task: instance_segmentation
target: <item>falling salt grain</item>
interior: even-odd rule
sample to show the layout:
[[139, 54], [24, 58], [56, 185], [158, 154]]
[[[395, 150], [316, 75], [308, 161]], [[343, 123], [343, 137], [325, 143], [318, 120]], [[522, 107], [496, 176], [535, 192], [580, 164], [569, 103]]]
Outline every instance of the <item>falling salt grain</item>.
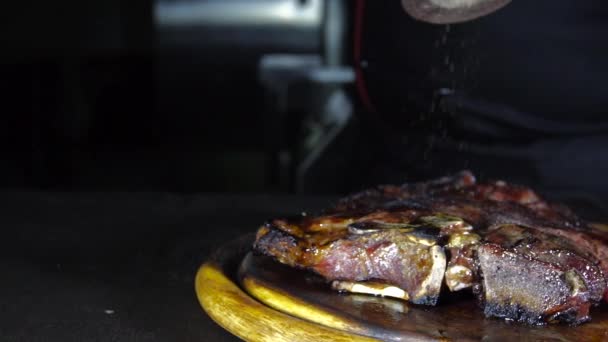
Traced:
[[112, 315], [116, 312], [115, 311], [111, 309], [108, 309], [104, 310], [104, 313], [108, 315]]

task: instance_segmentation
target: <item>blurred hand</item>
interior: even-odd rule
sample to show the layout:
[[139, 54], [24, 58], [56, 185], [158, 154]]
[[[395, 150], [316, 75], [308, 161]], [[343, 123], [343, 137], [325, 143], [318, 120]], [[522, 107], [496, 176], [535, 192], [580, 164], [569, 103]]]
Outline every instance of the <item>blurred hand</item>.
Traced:
[[426, 22], [437, 24], [445, 24], [462, 22], [472, 20], [489, 14], [494, 12], [508, 4], [512, 0], [401, 0], [403, 7], [407, 13], [416, 19]]

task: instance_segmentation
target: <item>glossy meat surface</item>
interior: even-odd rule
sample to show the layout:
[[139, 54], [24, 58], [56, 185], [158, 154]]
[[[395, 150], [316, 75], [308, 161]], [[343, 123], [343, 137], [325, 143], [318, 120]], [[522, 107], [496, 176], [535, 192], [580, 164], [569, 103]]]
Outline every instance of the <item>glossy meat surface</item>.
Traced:
[[590, 232], [585, 224], [565, 207], [548, 203], [530, 189], [502, 182], [478, 183], [469, 171], [426, 183], [381, 186], [344, 198], [322, 215], [270, 220], [258, 230], [254, 249], [287, 265], [313, 271], [341, 290], [354, 288], [352, 284], [383, 284], [397, 287], [406, 293], [401, 297], [417, 304], [435, 305], [439, 302], [443, 283], [449, 292], [470, 289], [477, 293], [486, 315], [537, 324], [560, 322], [578, 324], [590, 319], [589, 309], [606, 296], [607, 249], [603, 239]]

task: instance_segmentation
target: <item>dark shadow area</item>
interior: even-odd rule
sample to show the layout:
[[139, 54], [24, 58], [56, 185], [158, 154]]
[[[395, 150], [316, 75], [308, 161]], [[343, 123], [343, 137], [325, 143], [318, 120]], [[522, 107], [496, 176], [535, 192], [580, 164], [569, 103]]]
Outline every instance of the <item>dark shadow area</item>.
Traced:
[[105, 340], [128, 341], [233, 340], [232, 336], [215, 325], [199, 308], [193, 289], [194, 271], [219, 245], [254, 230], [267, 218], [322, 209], [341, 195], [379, 184], [427, 180], [469, 168], [482, 179], [503, 179], [532, 186], [550, 198], [570, 204], [584, 217], [596, 221], [608, 221], [608, 120], [607, 59], [608, 5], [602, 0], [557, 3], [549, 0], [515, 1], [494, 14], [461, 24], [434, 25], [414, 20], [403, 11], [399, 1], [329, 0], [99, 0], [82, 2], [29, 0], [4, 4], [0, 26], [0, 97], [3, 108], [0, 118], [0, 271], [5, 278], [0, 285], [1, 340]]

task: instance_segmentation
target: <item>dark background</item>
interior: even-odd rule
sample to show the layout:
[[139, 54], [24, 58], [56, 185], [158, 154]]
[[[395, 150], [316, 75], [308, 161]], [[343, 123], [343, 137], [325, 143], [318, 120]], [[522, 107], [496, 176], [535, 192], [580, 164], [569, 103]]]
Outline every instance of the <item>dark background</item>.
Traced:
[[[0, 189], [1, 271], [5, 279], [0, 286], [0, 336], [18, 340], [190, 340], [231, 339], [198, 308], [192, 286], [194, 271], [221, 243], [253, 230], [266, 218], [325, 207], [340, 195], [380, 183], [396, 183], [434, 178], [469, 167], [482, 178], [500, 178], [531, 185], [552, 199], [574, 204], [587, 219], [606, 220], [608, 193], [608, 120], [607, 5], [602, 1], [516, 1], [496, 14], [465, 24], [436, 26], [413, 21], [401, 10], [399, 1], [233, 0], [29, 1], [3, 3], [0, 25]], [[360, 58], [354, 58], [356, 45], [361, 46]]]
[[244, 12], [245, 18], [227, 16], [226, 23], [176, 21], [164, 24], [159, 18], [164, 5], [170, 12], [179, 2], [125, 1], [28, 1], [3, 4], [0, 32], [0, 97], [2, 105], [0, 120], [0, 268], [3, 280], [0, 284], [0, 341], [207, 341], [236, 339], [209, 319], [198, 304], [194, 290], [194, 276], [198, 267], [222, 244], [252, 231], [267, 218], [322, 208], [332, 202], [329, 198], [286, 195], [295, 192], [289, 181], [277, 182], [276, 151], [286, 145], [293, 151], [295, 137], [276, 142], [284, 126], [273, 124], [274, 102], [262, 87], [258, 70], [261, 57], [267, 53], [320, 54], [321, 24], [291, 24], [264, 13], [252, 23], [246, 12], [259, 6], [272, 9], [281, 5], [296, 9], [320, 5], [297, 1], [220, 1], [181, 2], [186, 5], [221, 6], [226, 3]]
[[[464, 24], [431, 25], [414, 21], [405, 15], [398, 2], [293, 0], [223, 1], [62, 1], [51, 3], [33, 0], [6, 4], [1, 25], [0, 86], [3, 108], [0, 118], [0, 186], [6, 188], [82, 191], [137, 191], [318, 193], [341, 194], [379, 183], [429, 179], [468, 167], [484, 178], [501, 178], [533, 185], [545, 191], [581, 191], [607, 198], [608, 184], [602, 177], [608, 171], [605, 79], [608, 75], [605, 14], [608, 10], [602, 1], [554, 3], [550, 1], [517, 2], [488, 17]], [[313, 67], [286, 67], [283, 73], [272, 70], [270, 81], [264, 76], [263, 57], [287, 54], [301, 64], [309, 57], [320, 59]], [[352, 79], [309, 81], [317, 69], [350, 72], [361, 70], [358, 86]], [[353, 42], [363, 46], [359, 60], [353, 60]], [[365, 89], [371, 101], [369, 107], [357, 89]], [[364, 11], [358, 20], [354, 6], [360, 3]]]
[[[0, 125], [2, 141], [1, 185], [8, 187], [71, 190], [251, 191], [262, 189], [261, 142], [258, 135], [263, 126], [261, 92], [256, 83], [256, 52], [245, 49], [244, 56], [239, 48], [225, 52], [215, 45], [211, 48], [188, 41], [179, 46], [161, 46], [167, 39], [161, 40], [158, 26], [154, 20], [154, 3], [150, 1], [61, 1], [57, 2], [30, 1], [13, 3], [5, 10], [0, 39], [3, 43], [0, 71], [2, 80], [0, 84], [4, 107]], [[235, 172], [241, 163], [249, 164], [247, 172]], [[203, 31], [199, 40], [206, 41]]]
[[[277, 26], [271, 14], [252, 25], [239, 23], [237, 18], [224, 24], [207, 21], [165, 24], [159, 19], [165, 7], [177, 6], [180, 2], [127, 1], [62, 1], [51, 3], [40, 1], [12, 2], [4, 11], [0, 36], [3, 52], [0, 58], [0, 91], [3, 101], [3, 114], [0, 119], [1, 153], [0, 182], [3, 187], [60, 190], [108, 190], [248, 192], [265, 190], [265, 128], [268, 124], [264, 114], [264, 93], [258, 81], [257, 67], [261, 56], [266, 53], [319, 52], [320, 31], [317, 27], [301, 29]], [[288, 1], [260, 1], [261, 5], [272, 8], [282, 3], [296, 8], [312, 5]], [[228, 1], [228, 11], [234, 9], [248, 10], [246, 1]], [[222, 6], [222, 1], [200, 1], [203, 5]]]

